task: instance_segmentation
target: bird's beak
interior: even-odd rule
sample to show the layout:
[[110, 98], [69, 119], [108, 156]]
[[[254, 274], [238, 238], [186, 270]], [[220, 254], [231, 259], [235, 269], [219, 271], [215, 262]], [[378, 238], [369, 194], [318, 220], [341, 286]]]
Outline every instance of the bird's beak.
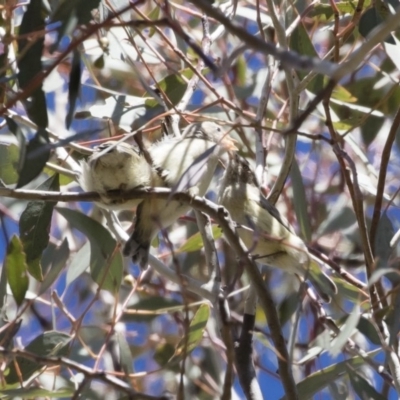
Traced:
[[229, 136], [229, 134], [226, 134], [221, 140], [221, 145], [228, 151], [237, 151], [238, 149], [236, 145], [238, 142], [234, 139]]

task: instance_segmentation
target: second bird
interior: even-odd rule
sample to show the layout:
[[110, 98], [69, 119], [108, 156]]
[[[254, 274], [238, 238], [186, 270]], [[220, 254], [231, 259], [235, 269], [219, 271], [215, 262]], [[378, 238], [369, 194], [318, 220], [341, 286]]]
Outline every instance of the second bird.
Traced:
[[249, 250], [257, 259], [261, 263], [276, 267], [293, 274], [297, 274], [310, 280], [324, 301], [330, 301], [331, 296], [337, 292], [336, 284], [321, 270], [319, 265], [309, 253], [303, 240], [295, 234], [288, 222], [281, 216], [279, 212], [263, 195], [259, 187], [255, 176], [246, 160], [236, 154], [231, 157], [221, 183], [218, 202], [228, 210], [233, 220], [239, 224], [238, 233]]

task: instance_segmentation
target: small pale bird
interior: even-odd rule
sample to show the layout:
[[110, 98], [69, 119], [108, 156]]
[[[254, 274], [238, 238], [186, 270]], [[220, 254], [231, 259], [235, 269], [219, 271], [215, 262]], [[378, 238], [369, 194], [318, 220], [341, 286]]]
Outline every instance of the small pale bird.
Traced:
[[329, 302], [331, 298], [338, 291], [335, 283], [323, 272], [318, 264], [309, 253], [303, 240], [296, 235], [287, 221], [282, 217], [277, 209], [262, 194], [256, 178], [247, 161], [235, 153], [230, 160], [223, 176], [217, 201], [228, 210], [233, 220], [238, 224], [238, 233], [248, 249], [260, 263], [279, 268], [289, 273], [296, 274], [311, 281], [323, 300]]
[[132, 145], [124, 142], [109, 141], [96, 147], [94, 152], [86, 161], [81, 161], [82, 172], [78, 182], [85, 191], [91, 191], [98, 192], [101, 197], [101, 202], [96, 203], [101, 207], [114, 210], [129, 209], [136, 207], [142, 200], [140, 199], [124, 200], [112, 199], [106, 195], [109, 192], [122, 192], [137, 188], [148, 186], [164, 186], [162, 178], [146, 160], [142, 153]]
[[[217, 123], [209, 122], [193, 123], [187, 127], [180, 138], [172, 137], [167, 137], [151, 146], [148, 150], [153, 162], [153, 166], [163, 180], [163, 186], [171, 188], [175, 191], [188, 191], [193, 195], [203, 196], [208, 189], [219, 160], [236, 149], [234, 142]], [[154, 198], [145, 200], [138, 205], [134, 232], [126, 243], [123, 252], [124, 256], [131, 256], [133, 261], [143, 268], [147, 267], [149, 250], [151, 242], [160, 229], [168, 227], [189, 210], [190, 206], [174, 201], [159, 200]]]

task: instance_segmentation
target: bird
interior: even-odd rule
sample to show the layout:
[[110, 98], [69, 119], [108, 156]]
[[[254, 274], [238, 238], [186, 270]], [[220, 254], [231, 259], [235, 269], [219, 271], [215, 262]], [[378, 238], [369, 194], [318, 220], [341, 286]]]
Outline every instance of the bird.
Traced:
[[309, 252], [305, 243], [294, 231], [288, 222], [281, 215], [275, 206], [266, 199], [263, 194], [248, 161], [236, 153], [230, 159], [221, 180], [220, 187], [217, 199], [218, 203], [228, 211], [231, 217], [237, 224], [237, 232], [249, 251], [258, 262], [275, 267], [292, 274], [296, 274], [310, 280], [320, 296], [325, 302], [330, 302], [332, 295], [337, 294], [337, 287], [330, 277], [323, 271], [318, 263]]
[[150, 163], [149, 164], [141, 151], [129, 143], [110, 140], [96, 147], [92, 155], [85, 161], [81, 161], [81, 173], [78, 179], [81, 186], [84, 190], [89, 192], [93, 191], [99, 193], [101, 198], [101, 202], [95, 202], [102, 208], [114, 210], [126, 210], [134, 208], [142, 201], [141, 199], [123, 200], [108, 197], [107, 194], [111, 192], [122, 192], [149, 186], [163, 186], [164, 184], [160, 176]]
[[[148, 151], [153, 163], [153, 168], [157, 171], [163, 182], [164, 187], [171, 188], [171, 192], [186, 191], [192, 195], [204, 196], [210, 184], [219, 160], [228, 154], [236, 150], [235, 141], [226, 134], [220, 125], [210, 121], [204, 121], [191, 124], [184, 130], [181, 137], [165, 137], [148, 148]], [[147, 268], [150, 243], [160, 230], [169, 226], [190, 209], [190, 205], [184, 204], [177, 201], [162, 200], [155, 198], [148, 198], [139, 204], [136, 213], [136, 219], [133, 233], [125, 244], [123, 254], [132, 258], [133, 262], [137, 264], [143, 269]]]

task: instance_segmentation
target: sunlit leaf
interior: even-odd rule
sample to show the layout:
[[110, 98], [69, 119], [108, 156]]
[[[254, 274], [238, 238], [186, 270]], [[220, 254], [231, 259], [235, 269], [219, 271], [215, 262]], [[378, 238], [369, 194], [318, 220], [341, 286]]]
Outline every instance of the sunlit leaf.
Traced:
[[7, 274], [7, 279], [17, 305], [20, 306], [24, 300], [26, 292], [28, 288], [29, 282], [27, 271], [26, 259], [22, 244], [19, 238], [14, 235], [11, 239], [7, 247], [7, 253], [5, 263]]
[[16, 183], [18, 179], [18, 171], [17, 171], [19, 155], [19, 151], [17, 146], [13, 144], [8, 145], [0, 145], [0, 178], [4, 183], [8, 185]]
[[202, 304], [199, 308], [190, 323], [188, 337], [182, 338], [176, 349], [173, 357], [171, 358], [170, 363], [176, 362], [180, 360], [186, 355], [190, 353], [202, 340], [204, 331], [208, 321], [210, 314], [210, 307], [206, 304]]
[[[182, 244], [183, 245], [174, 252], [178, 253], [191, 252], [197, 251], [203, 248], [204, 246], [202, 238], [200, 232], [196, 233], [186, 240], [186, 242]], [[214, 240], [216, 240], [222, 237], [222, 231], [220, 227], [216, 225], [213, 225], [212, 230], [212, 232]]]
[[30, 387], [25, 388], [2, 390], [0, 390], [0, 394], [4, 400], [19, 398], [68, 398], [72, 398], [75, 392], [75, 387], [67, 388], [63, 388], [52, 390]]
[[171, 307], [182, 306], [182, 303], [176, 300], [164, 297], [152, 296], [152, 297], [141, 299], [133, 306], [129, 306], [130, 313], [125, 314], [124, 319], [125, 320], [141, 322], [148, 322], [162, 314], [167, 313], [167, 309]]

